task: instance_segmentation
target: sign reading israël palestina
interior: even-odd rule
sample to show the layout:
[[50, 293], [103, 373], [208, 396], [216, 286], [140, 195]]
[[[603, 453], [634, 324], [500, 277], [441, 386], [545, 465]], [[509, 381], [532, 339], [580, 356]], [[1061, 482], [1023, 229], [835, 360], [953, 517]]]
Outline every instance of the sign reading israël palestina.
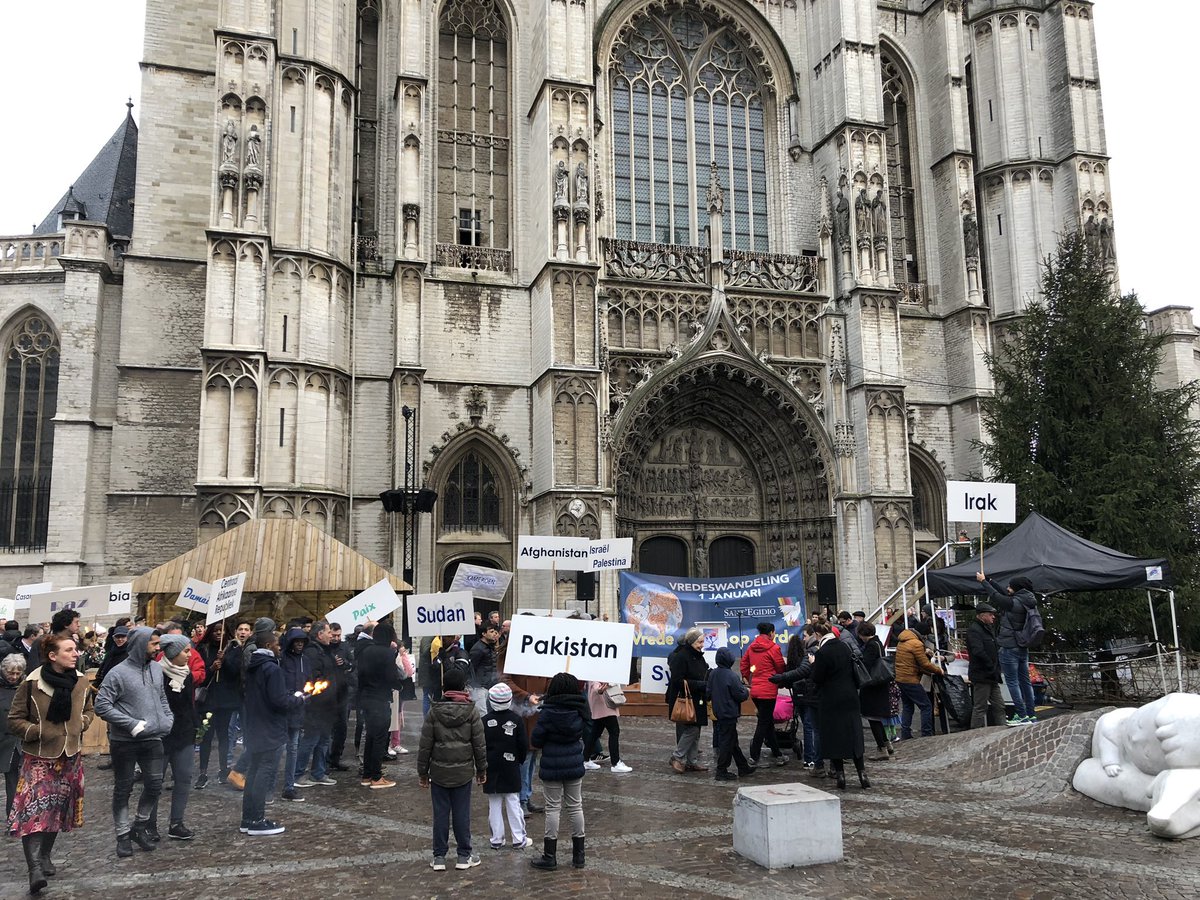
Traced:
[[552, 677], [560, 672], [568, 671], [579, 679], [623, 683], [628, 682], [632, 658], [633, 630], [631, 625], [590, 620], [534, 616], [516, 616], [512, 620], [504, 667], [505, 673]]
[[632, 538], [611, 538], [595, 540], [583, 538], [521, 535], [519, 539], [517, 569], [557, 569], [583, 572], [628, 569], [632, 564]]
[[470, 590], [428, 594], [415, 594], [408, 597], [407, 606], [408, 632], [412, 637], [461, 635], [474, 632], [473, 617], [474, 607], [473, 596]]
[[620, 618], [635, 627], [634, 654], [643, 657], [668, 656], [681, 636], [696, 623], [722, 619], [727, 623], [727, 638], [730, 648], [743, 648], [757, 635], [756, 626], [760, 620], [774, 623], [776, 642], [786, 645], [791, 634], [800, 632], [806, 620], [805, 592], [800, 568], [794, 568], [765, 573], [718, 579], [697, 579], [626, 572], [620, 574]]
[[469, 591], [475, 598], [494, 602], [502, 602], [513, 577], [513, 573], [507, 571], [466, 563], [459, 563], [449, 588], [449, 592]]
[[388, 579], [384, 578], [379, 581], [328, 613], [324, 618], [327, 622], [341, 626], [344, 634], [351, 634], [356, 625], [365, 624], [370, 621], [376, 621], [400, 607], [403, 601], [392, 587]]

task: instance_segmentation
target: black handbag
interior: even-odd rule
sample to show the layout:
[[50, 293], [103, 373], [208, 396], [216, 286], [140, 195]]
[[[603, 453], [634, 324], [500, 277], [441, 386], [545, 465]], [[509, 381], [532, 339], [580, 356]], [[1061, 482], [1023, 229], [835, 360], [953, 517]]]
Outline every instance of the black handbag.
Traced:
[[410, 677], [402, 679], [398, 688], [399, 698], [401, 702], [408, 701], [416, 699], [416, 692], [414, 679]]

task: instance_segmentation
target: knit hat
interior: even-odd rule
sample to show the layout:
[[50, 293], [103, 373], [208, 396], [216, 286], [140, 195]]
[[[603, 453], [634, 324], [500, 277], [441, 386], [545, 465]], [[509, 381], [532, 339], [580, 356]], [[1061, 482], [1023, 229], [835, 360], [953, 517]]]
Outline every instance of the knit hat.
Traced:
[[160, 645], [164, 658], [168, 660], [172, 660], [180, 653], [186, 649], [190, 648], [190, 642], [188, 638], [179, 634], [168, 634], [160, 636]]
[[510, 708], [513, 697], [512, 690], [508, 685], [501, 682], [489, 689], [488, 694], [488, 698], [489, 706], [494, 710], [506, 710]]

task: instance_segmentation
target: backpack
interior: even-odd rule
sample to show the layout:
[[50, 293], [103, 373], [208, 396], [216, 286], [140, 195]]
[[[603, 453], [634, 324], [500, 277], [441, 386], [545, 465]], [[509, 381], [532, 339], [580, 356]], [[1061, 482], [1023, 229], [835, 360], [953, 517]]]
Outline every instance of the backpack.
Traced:
[[1026, 648], [1036, 648], [1044, 642], [1045, 630], [1042, 618], [1035, 604], [1033, 608], [1026, 608], [1025, 622], [1020, 630], [1015, 632], [1014, 637], [1019, 647]]

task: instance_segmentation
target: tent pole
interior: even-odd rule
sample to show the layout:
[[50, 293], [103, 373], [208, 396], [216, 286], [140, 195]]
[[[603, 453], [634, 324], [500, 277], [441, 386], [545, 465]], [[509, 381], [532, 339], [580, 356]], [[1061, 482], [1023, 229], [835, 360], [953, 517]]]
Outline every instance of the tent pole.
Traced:
[[907, 600], [906, 585], [902, 584], [901, 589], [902, 603], [905, 628], [907, 629], [909, 625], [908, 608]]
[[1148, 588], [1147, 596], [1156, 653], [1164, 695], [1167, 694], [1165, 670], [1162, 658], [1162, 651], [1153, 603], [1153, 593]]
[[1169, 590], [1168, 595], [1170, 602], [1174, 643], [1176, 660], [1177, 678], [1178, 690], [1182, 693], [1184, 689], [1182, 673], [1182, 661], [1176, 610], [1174, 590]]

